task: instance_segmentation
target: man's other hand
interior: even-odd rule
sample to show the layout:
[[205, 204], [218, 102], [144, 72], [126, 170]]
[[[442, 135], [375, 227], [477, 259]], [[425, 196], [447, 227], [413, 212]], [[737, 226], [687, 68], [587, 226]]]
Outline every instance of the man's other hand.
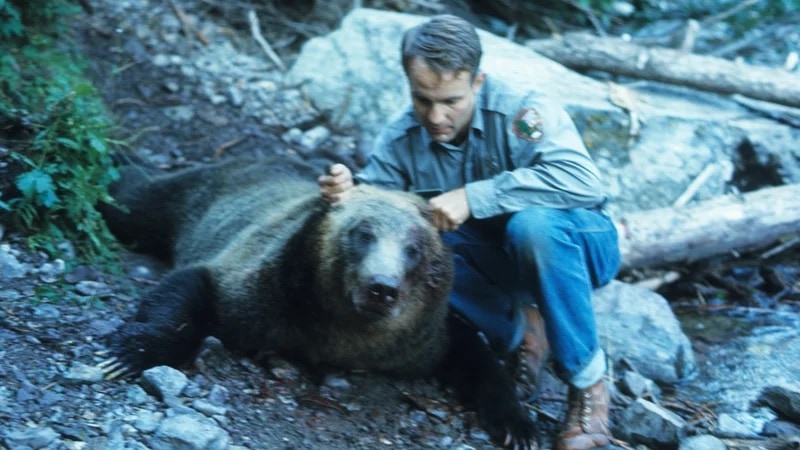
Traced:
[[465, 221], [469, 218], [471, 214], [465, 188], [459, 188], [445, 193], [432, 198], [428, 202], [432, 212], [434, 225], [441, 231], [454, 231]]

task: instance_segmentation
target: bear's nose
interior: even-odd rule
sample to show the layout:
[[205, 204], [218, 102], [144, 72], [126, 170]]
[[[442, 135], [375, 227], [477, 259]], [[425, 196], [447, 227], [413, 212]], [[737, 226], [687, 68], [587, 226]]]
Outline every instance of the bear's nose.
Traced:
[[376, 275], [371, 278], [368, 288], [368, 293], [371, 301], [378, 301], [390, 304], [396, 300], [398, 296], [398, 281], [395, 277], [391, 277], [382, 275]]

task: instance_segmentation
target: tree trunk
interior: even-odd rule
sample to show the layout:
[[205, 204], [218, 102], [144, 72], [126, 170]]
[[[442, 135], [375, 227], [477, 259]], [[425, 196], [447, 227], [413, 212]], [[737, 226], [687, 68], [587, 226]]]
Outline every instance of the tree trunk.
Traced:
[[636, 268], [655, 267], [682, 262], [690, 262], [723, 255], [727, 253], [763, 248], [775, 243], [779, 238], [800, 234], [800, 183], [777, 187], [765, 188], [739, 196], [727, 195], [684, 207], [676, 208], [669, 207], [625, 214], [619, 220], [620, 243], [624, 268]]
[[529, 40], [526, 45], [538, 53], [572, 68], [580, 70], [595, 69], [616, 74], [680, 85], [725, 94], [741, 94], [748, 97], [800, 108], [800, 76], [783, 70], [732, 62], [724, 59], [687, 53], [671, 49], [642, 47], [618, 38], [600, 38], [585, 34], [567, 34], [561, 39]]

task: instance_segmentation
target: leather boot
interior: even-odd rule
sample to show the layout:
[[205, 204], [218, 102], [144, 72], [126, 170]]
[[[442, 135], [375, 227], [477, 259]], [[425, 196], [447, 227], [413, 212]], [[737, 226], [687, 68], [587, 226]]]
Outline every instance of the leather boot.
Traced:
[[531, 401], [537, 396], [540, 377], [546, 360], [549, 355], [549, 344], [545, 332], [543, 319], [537, 308], [525, 305], [523, 309], [526, 320], [526, 328], [518, 352], [519, 358], [518, 377], [518, 397], [524, 401]]
[[609, 444], [611, 436], [608, 423], [609, 404], [610, 400], [607, 388], [602, 378], [597, 384], [583, 390], [570, 387], [568, 397], [568, 409], [564, 428], [558, 436], [555, 445], [555, 450], [584, 450], [604, 447]]

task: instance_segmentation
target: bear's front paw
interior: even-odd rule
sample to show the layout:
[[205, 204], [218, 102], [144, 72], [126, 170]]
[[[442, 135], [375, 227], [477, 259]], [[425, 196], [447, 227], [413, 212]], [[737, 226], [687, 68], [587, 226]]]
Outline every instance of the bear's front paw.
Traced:
[[158, 336], [148, 324], [139, 322], [124, 324], [109, 337], [107, 345], [109, 349], [109, 357], [95, 366], [103, 371], [104, 379], [109, 380], [136, 376], [145, 370], [158, 364], [157, 359], [157, 344]]

